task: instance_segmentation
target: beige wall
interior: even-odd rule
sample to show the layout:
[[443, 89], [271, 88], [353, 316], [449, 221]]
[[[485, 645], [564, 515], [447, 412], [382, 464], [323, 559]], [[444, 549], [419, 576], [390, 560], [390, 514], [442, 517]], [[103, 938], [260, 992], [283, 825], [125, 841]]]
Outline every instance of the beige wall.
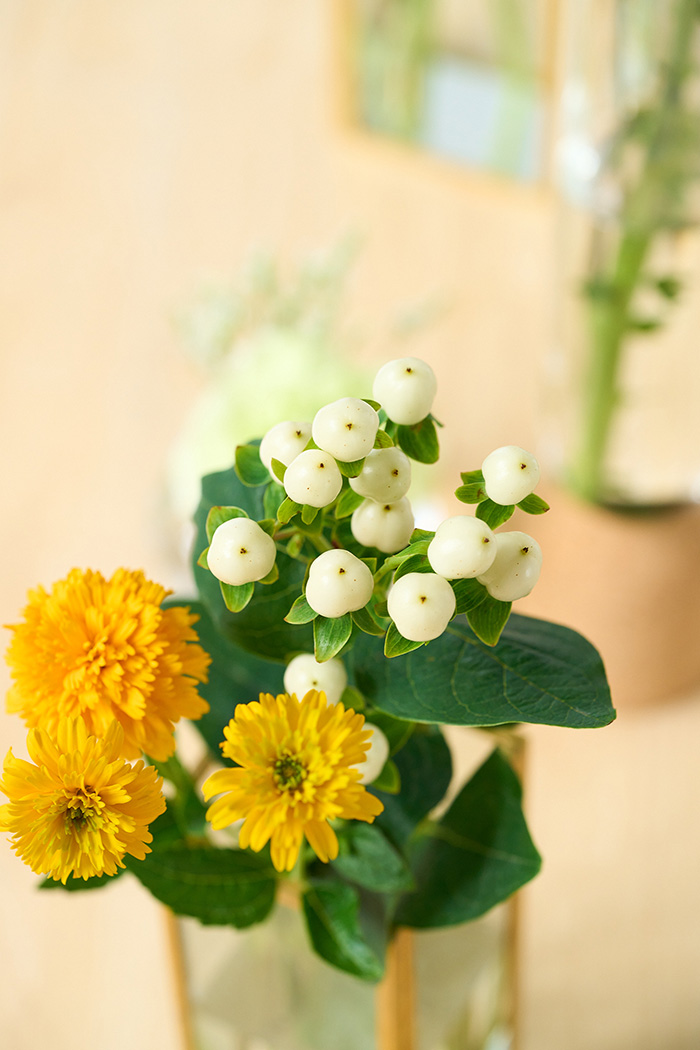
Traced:
[[[450, 312], [414, 345], [444, 378], [438, 413], [446, 422], [445, 455], [454, 466], [472, 467], [497, 443], [534, 441], [541, 365], [548, 343], [553, 210], [546, 196], [471, 181], [387, 148], [368, 148], [337, 124], [337, 69], [330, 0], [62, 0], [0, 0], [0, 442], [3, 484], [1, 620], [15, 619], [28, 586], [57, 579], [72, 566], [140, 566], [168, 584], [178, 575], [156, 523], [163, 462], [180, 420], [202, 381], [180, 353], [169, 319], [206, 274], [234, 275], [255, 248], [271, 248], [291, 261], [353, 229], [367, 240], [350, 288], [351, 312], [369, 338], [363, 354], [384, 357], [386, 318], [394, 308], [434, 295], [451, 301]], [[550, 730], [532, 733], [529, 798], [533, 828], [546, 858], [545, 872], [525, 896], [523, 1050], [691, 1049], [700, 1034], [693, 974], [698, 974], [698, 848], [691, 845], [700, 805], [695, 756], [699, 705], [688, 701], [589, 735]], [[91, 898], [37, 897], [29, 872], [5, 848], [0, 853], [0, 1033], [10, 1050], [53, 1050], [180, 1049], [159, 914], [142, 892], [126, 880]], [[2, 749], [23, 739], [18, 719], [1, 716]]]

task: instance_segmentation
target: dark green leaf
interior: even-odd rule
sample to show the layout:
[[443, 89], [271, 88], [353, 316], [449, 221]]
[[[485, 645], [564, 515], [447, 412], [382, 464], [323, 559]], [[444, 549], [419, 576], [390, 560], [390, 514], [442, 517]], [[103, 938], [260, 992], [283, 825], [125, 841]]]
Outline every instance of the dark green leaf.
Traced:
[[97, 876], [93, 876], [86, 879], [81, 878], [69, 877], [64, 885], [60, 880], [55, 880], [51, 878], [44, 878], [38, 885], [38, 889], [43, 890], [59, 889], [71, 892], [97, 889], [114, 882], [125, 872], [126, 868], [118, 868], [116, 873], [111, 876], [105, 874]]
[[490, 646], [496, 645], [507, 622], [511, 612], [512, 603], [500, 601], [485, 593], [480, 602], [468, 609], [466, 613], [469, 624], [476, 635], [481, 641]]
[[[277, 520], [277, 512], [280, 505], [285, 498], [286, 494], [284, 487], [275, 481], [272, 481], [265, 486], [264, 492], [262, 508], [265, 519]], [[212, 475], [215, 477], [219, 475]]]
[[519, 722], [589, 728], [606, 725], [615, 718], [602, 661], [596, 649], [582, 636], [563, 626], [513, 613], [497, 646], [492, 648], [479, 641], [465, 621], [455, 618], [441, 637], [391, 663], [385, 659], [378, 641], [362, 634], [344, 657], [351, 679], [371, 704], [398, 717], [423, 722], [479, 726]]
[[353, 821], [347, 824], [339, 838], [340, 850], [338, 858], [332, 863], [332, 867], [346, 879], [366, 888], [379, 892], [392, 892], [412, 888], [414, 884], [412, 875], [402, 855], [389, 841], [378, 827], [357, 821]]
[[275, 873], [267, 860], [245, 851], [204, 847], [189, 849], [175, 845], [151, 853], [142, 861], [127, 858], [127, 867], [155, 897], [178, 914], [192, 916], [204, 924], [231, 925], [240, 928], [247, 927], [266, 918], [274, 902], [276, 883]]
[[527, 513], [535, 515], [539, 515], [547, 512], [550, 508], [549, 504], [536, 494], [532, 493], [517, 504], [518, 508]]
[[348, 641], [352, 632], [352, 616], [347, 612], [345, 615], [335, 618], [329, 618], [318, 616], [313, 622], [314, 645], [315, 657], [318, 662], [323, 662], [336, 656]]
[[529, 834], [521, 808], [521, 789], [516, 775], [498, 751], [494, 751], [459, 794], [438, 824], [429, 826], [417, 839], [409, 857], [418, 888], [402, 898], [395, 913], [398, 924], [422, 928], [446, 926], [475, 919], [506, 899], [539, 872], [541, 860]]
[[404, 719], [400, 719], [379, 710], [373, 710], [366, 715], [368, 721], [379, 727], [387, 738], [390, 746], [390, 755], [395, 755], [405, 745], [415, 729], [415, 723]]
[[[417, 825], [440, 803], [448, 788], [452, 777], [452, 763], [450, 751], [439, 727], [420, 727], [395, 756], [394, 760], [401, 779], [401, 793], [395, 796], [384, 792], [373, 785], [368, 789], [384, 803], [384, 810], [375, 821], [376, 826], [380, 827], [396, 846], [401, 849]], [[378, 724], [376, 713], [372, 711], [372, 718]]]
[[335, 516], [339, 519], [350, 516], [364, 501], [365, 498], [356, 493], [352, 488], [347, 488], [339, 498], [335, 508]]
[[487, 498], [478, 504], [476, 511], [476, 517], [486, 522], [492, 529], [496, 529], [510, 519], [515, 509], [515, 505], [503, 505], [497, 504]]
[[427, 537], [422, 537], [413, 541], [405, 548], [386, 559], [384, 567], [388, 569], [396, 569], [407, 557], [426, 553], [434, 534], [430, 533]]
[[212, 538], [217, 528], [226, 521], [239, 517], [249, 517], [246, 511], [236, 506], [212, 506], [209, 510], [206, 521], [206, 533], [207, 541], [211, 543]]
[[351, 614], [354, 623], [365, 633], [383, 638], [386, 628], [377, 623], [372, 615], [368, 606], [356, 611]]
[[315, 619], [318, 615], [309, 604], [304, 594], [298, 597], [285, 617], [286, 622], [293, 624], [303, 624], [308, 623]]
[[433, 571], [426, 555], [422, 554], [415, 554], [408, 557], [402, 562], [398, 566], [394, 574], [394, 583], [403, 576], [413, 572], [424, 573], [430, 573]]
[[469, 611], [484, 601], [488, 594], [485, 586], [476, 579], [463, 579], [450, 581], [456, 600], [456, 614], [461, 614]]
[[220, 588], [226, 607], [230, 612], [235, 613], [241, 612], [249, 604], [254, 592], [254, 582], [236, 586], [220, 582]]
[[426, 643], [408, 640], [401, 635], [395, 623], [391, 622], [387, 630], [384, 647], [384, 653], [387, 658], [392, 658], [404, 655], [424, 645]]
[[329, 880], [310, 887], [303, 897], [303, 910], [311, 943], [318, 954], [333, 966], [367, 980], [376, 981], [383, 977], [384, 968], [383, 963], [364, 938], [359, 923], [359, 897], [357, 891], [347, 884]]
[[348, 462], [336, 461], [339, 469], [343, 476], [352, 478], [356, 477], [361, 473], [364, 462], [364, 458], [356, 461]]
[[363, 696], [358, 690], [351, 686], [346, 686], [341, 697], [341, 701], [346, 709], [350, 708], [356, 711], [363, 711], [365, 707], [365, 701]]
[[241, 482], [247, 486], [254, 487], [267, 483], [269, 479], [269, 472], [260, 459], [258, 445], [238, 445], [235, 452], [235, 468]]
[[655, 282], [657, 289], [662, 296], [672, 301], [678, 298], [683, 286], [682, 281], [672, 275], [657, 278]]
[[396, 764], [392, 759], [388, 759], [378, 777], [372, 782], [375, 790], [380, 790], [389, 794], [394, 795], [398, 794], [401, 789], [401, 778]]
[[397, 441], [402, 450], [411, 458], [417, 461], [430, 464], [436, 462], [439, 458], [439, 443], [435, 423], [430, 416], [413, 426], [398, 426]]

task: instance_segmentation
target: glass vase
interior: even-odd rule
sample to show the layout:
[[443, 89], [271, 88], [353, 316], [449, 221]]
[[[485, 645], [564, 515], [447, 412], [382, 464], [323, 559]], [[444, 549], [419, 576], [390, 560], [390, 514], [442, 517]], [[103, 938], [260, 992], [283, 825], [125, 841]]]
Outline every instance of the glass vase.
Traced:
[[560, 480], [585, 500], [617, 507], [673, 505], [700, 498], [700, 358], [696, 346], [700, 314], [700, 240], [697, 224], [700, 177], [700, 6], [692, 0], [572, 0], [563, 8], [564, 71], [556, 161], [561, 208], [557, 301], [557, 348], [550, 361], [548, 420], [543, 456]]

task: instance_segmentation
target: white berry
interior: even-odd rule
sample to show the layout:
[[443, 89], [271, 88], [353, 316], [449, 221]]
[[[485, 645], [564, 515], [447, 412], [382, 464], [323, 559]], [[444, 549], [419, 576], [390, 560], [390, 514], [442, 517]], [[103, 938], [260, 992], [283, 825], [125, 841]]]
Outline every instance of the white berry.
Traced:
[[454, 593], [446, 578], [432, 573], [408, 573], [396, 581], [389, 593], [388, 600], [388, 612], [401, 635], [411, 641], [428, 641], [441, 636], [455, 612], [456, 602]]
[[421, 421], [430, 413], [437, 388], [437, 382], [433, 371], [427, 363], [415, 357], [406, 357], [388, 362], [380, 368], [375, 378], [373, 388], [373, 396], [381, 404], [390, 420], [401, 425], [412, 425]]
[[409, 545], [414, 528], [414, 517], [409, 500], [405, 497], [395, 503], [380, 503], [367, 499], [356, 509], [351, 518], [351, 530], [355, 539], [364, 546], [376, 548], [384, 553], [394, 553]]
[[488, 569], [495, 559], [496, 553], [495, 536], [488, 524], [480, 519], [465, 515], [458, 515], [447, 519], [440, 524], [428, 548], [427, 556], [433, 571], [447, 579], [464, 579], [477, 577]]
[[350, 486], [357, 493], [366, 498], [385, 503], [395, 502], [405, 496], [409, 489], [411, 480], [411, 465], [409, 459], [401, 449], [394, 447], [373, 450], [369, 452], [364, 462], [361, 473], [355, 478], [349, 479]]
[[307, 504], [313, 507], [321, 508], [330, 504], [338, 495], [342, 487], [342, 476], [335, 460], [330, 454], [318, 449], [310, 449], [299, 454], [288, 466], [284, 478], [284, 487], [288, 497], [299, 504]]
[[284, 421], [277, 424], [267, 431], [261, 442], [259, 450], [260, 458], [265, 467], [272, 473], [271, 462], [273, 458], [288, 466], [305, 448], [311, 436], [311, 426], [308, 422]]
[[373, 448], [379, 424], [378, 413], [364, 401], [354, 398], [343, 398], [329, 404], [320, 409], [314, 418], [312, 426], [312, 436], [315, 443], [338, 460], [345, 462], [352, 462], [363, 459]]
[[214, 576], [224, 583], [237, 586], [256, 581], [266, 577], [275, 565], [276, 549], [273, 539], [253, 520], [243, 517], [237, 517], [224, 522], [215, 530], [207, 555], [207, 564]]
[[492, 597], [505, 602], [514, 601], [529, 594], [539, 578], [542, 562], [542, 553], [539, 545], [532, 537], [522, 532], [515, 531], [495, 534], [496, 546], [496, 556], [492, 565], [486, 572], [478, 577], [479, 581], [484, 584]]
[[371, 731], [370, 744], [369, 750], [365, 754], [365, 761], [357, 764], [356, 768], [362, 773], [360, 784], [370, 784], [377, 779], [388, 759], [390, 750], [389, 743], [385, 734], [378, 726], [366, 721], [362, 729]]
[[336, 658], [320, 663], [315, 658], [313, 654], [300, 654], [291, 660], [284, 673], [284, 688], [287, 693], [294, 694], [301, 700], [310, 690], [316, 690], [325, 694], [328, 704], [336, 704], [340, 699], [347, 685], [347, 673], [341, 660]]
[[518, 503], [534, 491], [540, 479], [540, 469], [537, 461], [532, 454], [517, 446], [502, 446], [490, 453], [483, 462], [482, 471], [484, 478], [484, 487], [488, 497], [494, 502], [501, 505], [510, 505]]
[[305, 593], [308, 604], [321, 616], [335, 618], [364, 607], [371, 597], [374, 585], [373, 575], [368, 566], [353, 554], [345, 549], [334, 549], [320, 554], [311, 564]]

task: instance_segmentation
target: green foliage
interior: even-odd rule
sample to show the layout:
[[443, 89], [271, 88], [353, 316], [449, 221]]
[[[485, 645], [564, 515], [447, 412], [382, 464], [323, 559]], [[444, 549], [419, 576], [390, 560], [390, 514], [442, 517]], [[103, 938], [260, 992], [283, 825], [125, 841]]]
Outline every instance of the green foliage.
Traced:
[[245, 609], [253, 596], [254, 590], [254, 583], [248, 583], [236, 586], [220, 582], [221, 593], [226, 607], [231, 613], [238, 613]]
[[87, 879], [71, 877], [67, 879], [65, 885], [59, 880], [47, 877], [38, 883], [38, 889], [43, 890], [61, 889], [71, 892], [91, 890], [97, 889], [114, 882], [123, 874], [126, 869], [119, 868], [115, 874], [111, 876], [105, 874], [97, 876], [93, 876]]
[[364, 498], [357, 493], [351, 488], [347, 487], [341, 494], [335, 508], [335, 515], [337, 519], [348, 517], [364, 502]]
[[429, 573], [433, 571], [426, 554], [414, 554], [409, 556], [399, 564], [394, 574], [394, 582], [403, 576], [414, 572], [425, 573]]
[[455, 595], [456, 603], [456, 614], [468, 613], [488, 597], [488, 593], [484, 585], [480, 583], [477, 579], [460, 579], [451, 581], [450, 582]]
[[490, 528], [495, 529], [507, 522], [512, 516], [515, 509], [515, 505], [500, 505], [487, 498], [479, 503], [476, 510], [476, 517], [486, 522]]
[[273, 905], [276, 887], [276, 875], [268, 859], [242, 850], [218, 849], [208, 846], [188, 848], [180, 844], [161, 846], [154, 844], [154, 849], [143, 861], [127, 858], [127, 867], [155, 897], [178, 914], [192, 916], [204, 924], [228, 925], [244, 928], [265, 920]]
[[273, 457], [271, 460], [271, 466], [272, 472], [279, 482], [283, 483], [286, 472], [286, 465], [279, 460]]
[[341, 474], [345, 477], [353, 478], [358, 476], [361, 472], [364, 464], [364, 458], [359, 460], [350, 462], [336, 461]]
[[344, 878], [368, 889], [378, 892], [394, 892], [412, 888], [414, 884], [413, 877], [403, 856], [390, 842], [378, 827], [362, 822], [354, 821], [347, 824], [339, 838], [340, 849], [338, 858], [332, 863], [332, 867]]
[[[452, 778], [452, 762], [449, 748], [440, 729], [435, 726], [420, 726], [396, 755], [394, 760], [401, 779], [401, 793], [397, 795], [386, 793], [373, 784], [369, 789], [383, 802], [384, 810], [376, 819], [375, 826], [381, 829], [395, 846], [401, 850], [415, 829], [443, 798]], [[372, 712], [371, 720], [380, 725], [376, 712]]]
[[505, 602], [495, 599], [486, 592], [478, 603], [467, 609], [466, 614], [469, 625], [479, 639], [489, 646], [495, 646], [503, 631], [511, 613], [512, 602]]
[[358, 610], [353, 611], [351, 615], [353, 621], [362, 632], [379, 637], [384, 637], [385, 631], [385, 627], [378, 623], [372, 614], [369, 605]]
[[539, 515], [547, 512], [550, 508], [548, 503], [533, 492], [517, 504], [520, 510], [533, 515]]
[[421, 647], [426, 643], [418, 641], [412, 641], [404, 637], [393, 622], [390, 624], [385, 637], [384, 650], [384, 655], [388, 658], [392, 658], [404, 655], [411, 652], [417, 648]]
[[374, 639], [360, 635], [345, 659], [351, 679], [371, 704], [396, 716], [421, 722], [480, 726], [504, 724], [516, 721], [590, 729], [609, 724], [615, 715], [602, 662], [595, 648], [578, 633], [560, 625], [512, 614], [498, 645], [492, 648], [480, 641], [466, 623], [455, 619], [441, 637], [398, 660], [387, 662]]
[[401, 789], [401, 780], [398, 768], [393, 760], [388, 759], [379, 775], [373, 782], [374, 790], [380, 790], [389, 794], [395, 795], [399, 793]]
[[313, 622], [314, 649], [316, 660], [321, 663], [338, 655], [350, 638], [353, 622], [351, 614], [347, 613], [342, 616], [334, 618], [328, 618], [318, 615]]
[[465, 484], [457, 488], [454, 493], [457, 499], [466, 504], [473, 504], [480, 503], [488, 498], [487, 497], [483, 482], [472, 484]]
[[383, 976], [384, 968], [383, 962], [368, 943], [360, 926], [358, 892], [350, 885], [335, 881], [327, 880], [312, 885], [303, 896], [303, 911], [311, 943], [318, 954], [328, 962], [340, 969], [369, 981], [377, 981]]
[[374, 444], [374, 448], [377, 449], [394, 447], [394, 443], [390, 435], [384, 430], [378, 429]]
[[397, 443], [407, 456], [419, 462], [430, 464], [437, 462], [439, 458], [439, 442], [434, 418], [429, 415], [422, 421], [412, 426], [398, 426], [396, 434]]
[[461, 791], [438, 823], [428, 825], [412, 844], [409, 857], [417, 888], [402, 898], [397, 907], [395, 918], [398, 924], [423, 928], [446, 926], [475, 919], [508, 897], [538, 873], [541, 863], [539, 855], [530, 837], [521, 808], [521, 788], [515, 773], [498, 751], [494, 751]]
[[319, 615], [309, 604], [304, 594], [296, 599], [289, 611], [285, 617], [285, 621], [291, 624], [302, 624], [309, 623]]
[[243, 484], [251, 487], [255, 487], [266, 483], [269, 479], [269, 474], [267, 469], [261, 461], [259, 453], [259, 445], [238, 445], [235, 451], [235, 467], [238, 477]]
[[214, 534], [218, 527], [225, 522], [240, 517], [249, 517], [245, 510], [236, 506], [211, 506], [206, 519], [206, 535], [208, 543], [211, 543]]
[[279, 506], [276, 513], [277, 520], [282, 524], [287, 524], [303, 507], [287, 496]]

